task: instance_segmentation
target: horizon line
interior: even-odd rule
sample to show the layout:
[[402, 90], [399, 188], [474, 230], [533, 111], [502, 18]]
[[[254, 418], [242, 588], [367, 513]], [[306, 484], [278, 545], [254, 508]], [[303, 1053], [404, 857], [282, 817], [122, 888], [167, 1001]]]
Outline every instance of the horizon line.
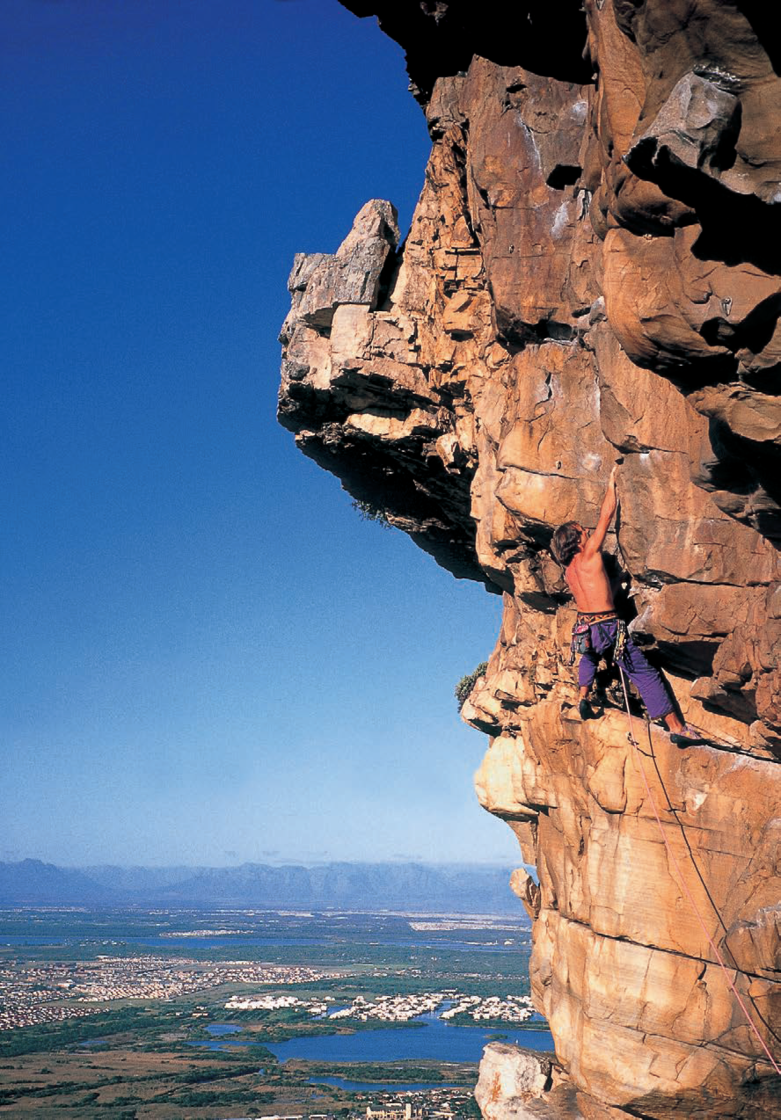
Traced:
[[360, 866], [399, 866], [412, 865], [430, 867], [492, 868], [512, 870], [514, 866], [524, 865], [520, 859], [514, 864], [502, 861], [489, 861], [441, 860], [410, 857], [406, 858], [364, 859], [329, 858], [313, 859], [290, 857], [259, 859], [245, 859], [224, 863], [193, 863], [178, 861], [167, 863], [121, 863], [110, 860], [75, 863], [58, 861], [38, 856], [21, 856], [23, 857], [0, 859], [0, 865], [10, 866], [30, 862], [67, 869], [78, 870], [113, 867], [122, 869], [167, 870], [183, 868], [196, 869], [226, 869], [250, 866], [268, 866], [273, 867], [296, 866], [308, 868], [337, 865]]

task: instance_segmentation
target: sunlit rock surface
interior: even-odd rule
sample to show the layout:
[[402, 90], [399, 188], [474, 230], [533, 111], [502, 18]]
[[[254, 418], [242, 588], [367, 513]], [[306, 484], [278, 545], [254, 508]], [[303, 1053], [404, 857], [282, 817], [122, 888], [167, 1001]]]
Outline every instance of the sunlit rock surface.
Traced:
[[[291, 277], [292, 308], [285, 324], [280, 416], [303, 450], [454, 573], [505, 594], [504, 618], [496, 649], [463, 714], [492, 741], [476, 780], [479, 801], [511, 826], [540, 884], [516, 874], [513, 884], [534, 919], [532, 991], [556, 1038], [558, 1092], [515, 1103], [505, 1053], [485, 1117], [534, 1116], [777, 1117], [781, 1084], [717, 962], [721, 956], [760, 1036], [781, 1065], [780, 864], [781, 804], [781, 605], [777, 550], [781, 534], [781, 78], [769, 8], [746, 0], [594, 0], [532, 4], [351, 0], [356, 15], [373, 15], [407, 50], [413, 91], [426, 112], [433, 148], [418, 206], [403, 246], [389, 202], [368, 202], [337, 255], [298, 256]], [[568, 647], [574, 609], [547, 548], [554, 527], [570, 518], [594, 525], [609, 471], [620, 456], [620, 514], [608, 542], [635, 637], [665, 669], [681, 710], [714, 744], [681, 751], [635, 715], [636, 750], [630, 743], [620, 693], [608, 685], [604, 719], [580, 723]]]
[[487, 1045], [485, 1049], [475, 1096], [485, 1120], [568, 1120], [579, 1115], [573, 1087], [549, 1057], [515, 1046], [494, 1042]]

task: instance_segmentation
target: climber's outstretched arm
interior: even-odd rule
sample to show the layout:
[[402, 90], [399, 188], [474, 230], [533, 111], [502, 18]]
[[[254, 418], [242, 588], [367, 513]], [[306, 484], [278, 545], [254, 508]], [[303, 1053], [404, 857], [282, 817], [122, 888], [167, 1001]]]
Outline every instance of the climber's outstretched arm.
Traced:
[[616, 477], [618, 467], [614, 466], [610, 476], [606, 493], [601, 508], [597, 526], [587, 539], [583, 550], [585, 560], [600, 551], [617, 508]]

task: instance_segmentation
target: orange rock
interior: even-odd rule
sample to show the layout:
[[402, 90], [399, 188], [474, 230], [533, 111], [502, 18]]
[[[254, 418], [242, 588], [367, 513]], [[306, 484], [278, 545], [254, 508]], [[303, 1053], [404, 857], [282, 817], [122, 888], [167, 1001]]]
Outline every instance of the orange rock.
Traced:
[[[531, 989], [554, 1034], [557, 1059], [543, 1088], [522, 1056], [493, 1052], [484, 1068], [478, 1095], [485, 1117], [775, 1116], [779, 1080], [720, 968], [721, 956], [760, 1037], [781, 1063], [779, 796], [781, 792], [781, 593], [779, 589], [781, 389], [781, 200], [780, 53], [763, 7], [698, 0], [638, 4], [624, 0], [586, 0], [585, 17], [562, 5], [530, 6], [523, 46], [514, 47], [488, 7], [480, 17], [451, 0], [351, 0], [404, 44], [434, 142], [423, 188], [404, 249], [397, 249], [390, 204], [369, 202], [336, 256], [296, 257], [285, 325], [280, 417], [303, 449], [450, 569], [504, 593], [504, 616], [497, 646], [462, 715], [492, 740], [475, 780], [480, 803], [510, 825], [540, 883], [517, 871], [512, 882], [534, 919]], [[609, 472], [618, 457], [620, 512], [608, 541], [621, 608], [650, 657], [665, 668], [683, 714], [710, 742], [679, 751], [660, 728], [647, 728], [633, 699], [634, 748], [617, 682], [605, 681], [603, 718], [581, 723], [568, 648], [574, 610], [548, 548], [553, 529], [567, 519], [594, 525]], [[554, 15], [562, 25], [561, 52], [545, 31]]]

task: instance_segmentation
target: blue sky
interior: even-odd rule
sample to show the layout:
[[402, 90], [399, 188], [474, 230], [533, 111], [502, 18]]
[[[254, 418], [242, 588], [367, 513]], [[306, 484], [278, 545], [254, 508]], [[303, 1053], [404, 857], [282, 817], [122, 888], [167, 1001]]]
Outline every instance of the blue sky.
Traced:
[[0, 859], [39, 858], [62, 863], [232, 863], [247, 860], [416, 858], [517, 863], [510, 830], [477, 807], [471, 781], [488, 741], [457, 720], [454, 683], [490, 653], [498, 633], [500, 602], [474, 584], [455, 580], [401, 535], [361, 521], [337, 481], [304, 458], [274, 419], [279, 363], [278, 330], [288, 306], [286, 280], [295, 251], [335, 251], [360, 206], [371, 197], [391, 198], [408, 226], [430, 148], [421, 111], [408, 92], [402, 52], [368, 20], [359, 20], [331, 0], [7, 0], [0, 58], [0, 109], [5, 142], [2, 339], [6, 404], [1, 436], [5, 671], [1, 683]]

